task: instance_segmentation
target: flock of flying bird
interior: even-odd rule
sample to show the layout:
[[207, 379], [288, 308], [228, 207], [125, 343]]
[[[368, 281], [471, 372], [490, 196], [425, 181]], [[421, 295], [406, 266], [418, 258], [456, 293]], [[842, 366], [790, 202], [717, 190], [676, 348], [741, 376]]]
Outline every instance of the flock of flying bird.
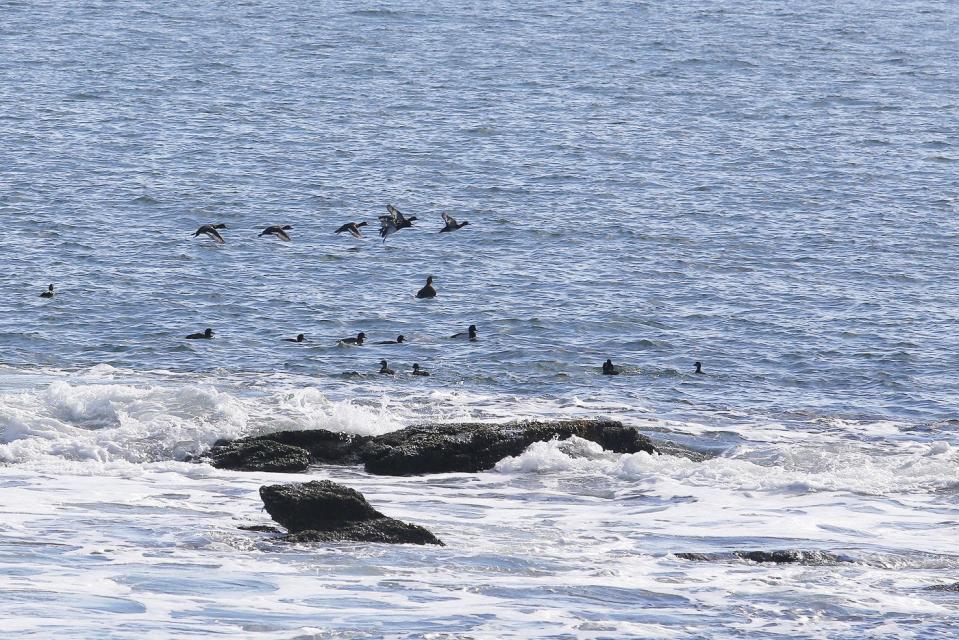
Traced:
[[[405, 216], [391, 204], [386, 204], [388, 215], [379, 216], [380, 227], [379, 234], [384, 243], [389, 236], [403, 229], [412, 227], [417, 216]], [[206, 236], [219, 244], [225, 244], [225, 240], [218, 230], [227, 229], [226, 223], [203, 224], [193, 233], [193, 237]], [[258, 237], [273, 236], [283, 241], [292, 241], [288, 232], [294, 228], [290, 225], [273, 225], [265, 228]], [[346, 232], [358, 238], [364, 237], [359, 227], [367, 226], [367, 221], [343, 223], [334, 233], [339, 234]], [[439, 232], [452, 232], [468, 225], [468, 221], [459, 222], [446, 213], [441, 214], [445, 225]], [[429, 276], [424, 287], [419, 290], [415, 297], [419, 299], [427, 299], [436, 297], [436, 290], [433, 286], [433, 277]], [[356, 336], [342, 339], [339, 343], [345, 345], [362, 346], [367, 338], [365, 332], [359, 332]], [[471, 324], [466, 331], [449, 336], [453, 339], [465, 338], [471, 341], [477, 341], [477, 327]], [[620, 373], [609, 358], [602, 365], [602, 375], [616, 375]], [[213, 339], [214, 331], [208, 327], [205, 331], [188, 335], [185, 339]], [[386, 359], [380, 361], [380, 374], [395, 375], [395, 371], [388, 366]], [[418, 363], [414, 363], [411, 374], [417, 376], [430, 376], [429, 372], [422, 369]], [[401, 334], [394, 340], [382, 341], [374, 344], [400, 344], [405, 342], [405, 337]], [[39, 295], [43, 298], [52, 298], [54, 294], [54, 285], [50, 284], [48, 288]], [[284, 338], [285, 341], [300, 343], [305, 341], [305, 335], [301, 333], [294, 338]], [[703, 374], [701, 361], [694, 362], [695, 374]]]
[[[387, 204], [388, 215], [379, 216], [380, 226], [379, 234], [384, 242], [391, 235], [403, 229], [412, 227], [417, 216], [405, 216], [391, 204]], [[225, 240], [219, 231], [228, 227], [222, 223], [202, 225], [193, 233], [193, 237], [206, 236], [219, 244], [225, 244]], [[292, 241], [288, 232], [294, 228], [290, 225], [272, 225], [264, 229], [258, 237], [273, 236], [283, 241]], [[343, 223], [334, 233], [339, 234], [346, 232], [358, 238], [364, 237], [360, 228], [368, 225], [367, 221]], [[459, 222], [446, 213], [441, 213], [445, 225], [439, 232], [451, 232], [468, 225], [468, 221]], [[416, 298], [421, 299], [435, 298], [436, 290], [433, 286], [433, 277], [429, 276], [424, 287], [417, 292]], [[454, 339], [465, 338], [474, 342], [477, 338], [477, 330], [475, 325], [470, 325], [467, 331], [455, 334], [450, 337]], [[362, 346], [366, 339], [366, 334], [361, 332], [355, 337], [341, 339], [339, 343], [345, 345]], [[185, 339], [212, 339], [215, 333], [208, 327], [205, 331], [188, 335]], [[384, 358], [380, 363], [380, 374], [395, 375], [395, 371], [388, 366], [388, 362]], [[415, 376], [430, 376], [429, 372], [421, 368], [418, 363], [414, 363], [411, 374]], [[405, 337], [401, 334], [394, 340], [383, 341], [375, 344], [401, 344], [405, 342]], [[285, 341], [300, 343], [306, 341], [305, 334], [299, 334], [294, 338], [284, 338]], [[53, 297], [53, 284], [48, 291], [43, 293], [43, 297]]]

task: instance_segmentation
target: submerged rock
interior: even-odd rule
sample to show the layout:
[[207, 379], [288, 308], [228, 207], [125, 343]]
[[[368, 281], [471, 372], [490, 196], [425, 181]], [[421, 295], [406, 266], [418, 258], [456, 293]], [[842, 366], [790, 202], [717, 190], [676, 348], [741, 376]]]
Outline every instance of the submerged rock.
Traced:
[[[502, 424], [431, 424], [414, 426], [375, 437], [346, 435], [325, 430], [285, 431], [215, 444], [208, 455], [215, 467], [241, 470], [302, 471], [311, 463], [342, 464], [363, 464], [370, 473], [386, 475], [406, 475], [451, 472], [476, 472], [493, 468], [498, 461], [509, 456], [518, 456], [532, 443], [557, 438], [563, 440], [575, 436], [598, 443], [607, 450], [619, 453], [657, 452], [657, 445], [633, 428], [614, 421], [575, 420], [571, 421], [533, 421]], [[664, 443], [670, 454], [702, 459], [703, 455], [671, 443]], [[271, 452], [279, 458], [270, 464]]]
[[302, 483], [264, 486], [260, 488], [260, 495], [266, 509], [273, 519], [285, 527], [290, 533], [281, 539], [293, 542], [332, 542], [347, 541], [426, 544], [443, 545], [441, 541], [425, 528], [389, 518], [372, 507], [360, 493], [353, 489], [327, 480]]
[[766, 563], [816, 565], [836, 564], [844, 562], [852, 562], [851, 558], [817, 550], [806, 551], [802, 550], [775, 550], [773, 551], [735, 551], [723, 553], [676, 553], [675, 556], [682, 559], [697, 561], [724, 561], [740, 559], [760, 563]]

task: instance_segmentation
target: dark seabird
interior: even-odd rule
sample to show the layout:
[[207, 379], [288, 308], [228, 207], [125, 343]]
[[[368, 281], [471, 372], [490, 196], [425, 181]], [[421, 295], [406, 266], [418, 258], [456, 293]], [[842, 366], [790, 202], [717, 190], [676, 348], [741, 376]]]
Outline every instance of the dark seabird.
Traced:
[[359, 332], [356, 337], [341, 339], [339, 342], [343, 344], [362, 346], [366, 338], [366, 334], [363, 332]]
[[186, 339], [211, 339], [214, 337], [214, 333], [212, 329], [208, 328], [204, 332], [200, 333], [194, 333], [187, 336], [186, 335]]
[[379, 232], [384, 242], [389, 236], [398, 231], [405, 228], [412, 227], [412, 222], [418, 218], [414, 215], [407, 218], [397, 209], [388, 203], [387, 208], [389, 215], [379, 216], [381, 227]]
[[419, 363], [413, 363], [412, 375], [417, 376], [428, 376], [431, 374], [427, 371], [421, 369]]
[[284, 241], [291, 241], [290, 236], [285, 232], [294, 228], [288, 224], [283, 226], [269, 226], [260, 233], [258, 237], [261, 237], [265, 235], [272, 235]]
[[702, 370], [702, 364], [700, 361], [696, 361], [694, 364], [695, 369], [694, 373], [697, 374], [705, 375], [705, 374]]
[[451, 232], [459, 229], [469, 224], [470, 222], [466, 221], [459, 223], [453, 218], [446, 213], [441, 213], [442, 217], [445, 223], [445, 227], [439, 231], [442, 232]]
[[386, 359], [380, 361], [381, 369], [380, 367], [379, 373], [389, 375], [395, 375], [395, 371], [389, 368]]
[[471, 341], [477, 341], [477, 330], [475, 325], [470, 325], [467, 332], [459, 332], [449, 337], [453, 339], [458, 339], [467, 338]]
[[305, 341], [305, 335], [301, 333], [296, 336], [296, 338], [285, 338], [282, 340], [286, 341], [298, 343], [301, 343]]
[[419, 299], [434, 298], [436, 295], [436, 290], [432, 285], [433, 277], [429, 276], [426, 281], [426, 285], [418, 291], [415, 297]]
[[603, 375], [619, 375], [620, 372], [616, 370], [610, 359], [608, 359], [603, 363], [602, 370]]
[[355, 237], [362, 238], [363, 236], [358, 227], [367, 226], [367, 222], [364, 221], [359, 223], [349, 222], [339, 227], [335, 232], [337, 234], [348, 232]]
[[405, 337], [399, 334], [395, 340], [390, 340], [377, 342], [376, 344], [401, 344], [405, 342]]
[[42, 292], [39, 297], [46, 298], [50, 298], [54, 297], [54, 285], [50, 284], [47, 290]]
[[201, 235], [206, 235], [219, 244], [223, 244], [226, 242], [217, 230], [227, 228], [226, 224], [219, 223], [217, 224], [206, 224], [199, 227], [192, 237], [197, 237]]

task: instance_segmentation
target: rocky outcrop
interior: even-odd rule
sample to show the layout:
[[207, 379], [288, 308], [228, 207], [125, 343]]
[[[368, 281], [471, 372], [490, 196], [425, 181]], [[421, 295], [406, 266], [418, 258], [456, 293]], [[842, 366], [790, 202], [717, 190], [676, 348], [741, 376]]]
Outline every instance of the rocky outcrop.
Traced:
[[387, 517], [372, 507], [360, 493], [353, 489], [327, 480], [302, 483], [264, 486], [260, 488], [260, 495], [270, 516], [290, 532], [281, 539], [293, 542], [336, 542], [347, 541], [443, 545], [441, 541], [426, 529], [420, 526], [406, 523]]
[[[363, 464], [370, 473], [386, 475], [407, 475], [449, 472], [475, 472], [490, 469], [502, 458], [520, 455], [531, 443], [575, 436], [596, 442], [608, 450], [620, 453], [656, 452], [657, 448], [648, 438], [632, 428], [613, 421], [577, 420], [573, 421], [534, 421], [503, 424], [433, 424], [413, 426], [377, 437], [353, 436], [323, 430], [285, 431], [215, 444], [208, 456], [214, 466], [227, 469], [298, 472], [312, 463], [341, 464]], [[671, 444], [670, 454], [682, 448]], [[271, 463], [270, 453], [278, 455]], [[690, 457], [702, 456], [690, 451]]]
[[819, 565], [837, 564], [844, 562], [852, 562], [851, 558], [817, 550], [809, 550], [741, 551], [740, 550], [722, 553], [675, 553], [676, 558], [697, 561], [714, 561], [743, 560], [760, 563]]

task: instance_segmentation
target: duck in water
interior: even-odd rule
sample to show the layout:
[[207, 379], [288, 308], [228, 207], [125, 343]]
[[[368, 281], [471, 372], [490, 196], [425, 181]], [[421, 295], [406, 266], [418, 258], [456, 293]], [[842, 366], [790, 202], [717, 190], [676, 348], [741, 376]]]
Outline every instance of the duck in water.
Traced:
[[375, 344], [385, 345], [386, 344], [401, 344], [405, 342], [405, 337], [402, 335], [398, 335], [396, 339], [392, 340], [380, 341]]
[[467, 332], [459, 332], [449, 337], [452, 339], [457, 339], [468, 338], [469, 341], [477, 341], [477, 329], [475, 324], [469, 326]]
[[695, 369], [694, 374], [706, 375], [705, 374], [703, 370], [702, 372], [702, 364], [700, 361], [696, 361], [694, 364]]
[[618, 372], [609, 358], [603, 363], [602, 370], [603, 375], [619, 375], [619, 370]]
[[296, 338], [284, 338], [283, 340], [285, 341], [297, 343], [301, 343], [305, 341], [305, 335], [301, 333], [296, 336]]
[[419, 290], [415, 296], [418, 299], [425, 299], [434, 298], [437, 292], [436, 291], [432, 284], [433, 282], [433, 277], [429, 276], [424, 287]]
[[380, 374], [389, 375], [395, 375], [395, 371], [389, 368], [387, 361], [384, 359], [380, 361], [381, 367], [379, 371]]
[[339, 340], [339, 344], [362, 346], [366, 338], [366, 334], [363, 332], [359, 332], [356, 337], [347, 338]]
[[428, 376], [431, 374], [427, 371], [421, 369], [419, 363], [414, 363], [412, 370], [412, 375], [417, 376]]
[[214, 337], [214, 333], [211, 328], [207, 328], [204, 332], [200, 333], [194, 333], [186, 336], [186, 339], [194, 340], [199, 339], [211, 339]]
[[45, 298], [50, 298], [54, 297], [54, 285], [50, 283], [47, 290], [43, 291], [40, 295], [40, 297]]

